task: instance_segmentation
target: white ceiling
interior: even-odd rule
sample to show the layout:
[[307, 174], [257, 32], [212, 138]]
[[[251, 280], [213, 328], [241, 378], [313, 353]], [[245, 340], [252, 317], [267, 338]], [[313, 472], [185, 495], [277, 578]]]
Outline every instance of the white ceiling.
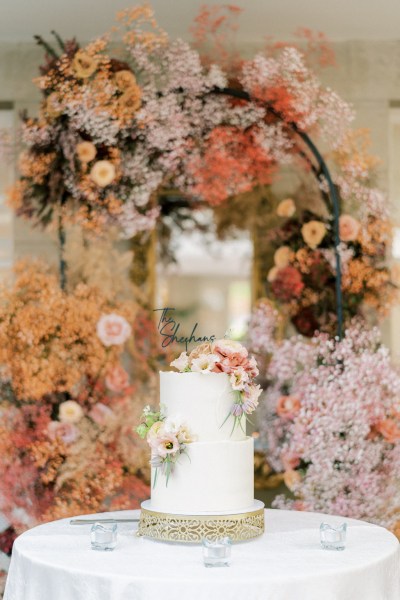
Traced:
[[[400, 39], [400, 0], [230, 0], [237, 5], [246, 8], [240, 20], [240, 33], [237, 39], [256, 42], [261, 41], [265, 35], [273, 35], [279, 38], [289, 38], [292, 32], [300, 26], [323, 31], [333, 40], [365, 39], [384, 40]], [[109, 29], [116, 11], [136, 3], [128, 0], [0, 0], [0, 41], [30, 41], [34, 33], [45, 35], [53, 28], [64, 37], [76, 36], [82, 40], [87, 40]], [[159, 23], [173, 36], [186, 36], [190, 23], [204, 0], [152, 0]]]

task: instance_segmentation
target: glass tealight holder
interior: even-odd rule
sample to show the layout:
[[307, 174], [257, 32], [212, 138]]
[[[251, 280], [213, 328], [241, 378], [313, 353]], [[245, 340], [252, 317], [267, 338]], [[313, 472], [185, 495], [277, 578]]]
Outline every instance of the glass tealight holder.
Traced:
[[212, 541], [204, 538], [202, 542], [203, 550], [203, 559], [205, 567], [230, 567], [232, 542], [229, 536]]
[[320, 540], [322, 548], [326, 550], [333, 550], [340, 551], [345, 549], [346, 544], [346, 540], [347, 524], [343, 523], [336, 527], [330, 525], [326, 523], [321, 523], [320, 528]]
[[91, 549], [99, 551], [110, 551], [114, 550], [117, 544], [117, 522], [108, 522], [106, 523], [96, 523], [92, 525], [91, 532]]

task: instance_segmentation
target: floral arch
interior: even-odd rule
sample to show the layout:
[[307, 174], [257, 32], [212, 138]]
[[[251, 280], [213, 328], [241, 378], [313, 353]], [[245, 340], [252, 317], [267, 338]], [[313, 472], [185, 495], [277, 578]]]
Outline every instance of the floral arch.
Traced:
[[[35, 119], [24, 114], [21, 135], [25, 148], [19, 159], [19, 178], [8, 197], [17, 214], [59, 233], [61, 287], [47, 267], [20, 267], [14, 287], [1, 300], [2, 361], [9, 376], [1, 381], [7, 417], [0, 432], [2, 464], [10, 489], [0, 505], [17, 528], [48, 518], [101, 508], [111, 494], [115, 507], [123, 507], [147, 494], [140, 447], [130, 441], [130, 429], [123, 416], [154, 392], [154, 374], [165, 357], [160, 355], [145, 303], [137, 287], [118, 288], [113, 278], [106, 293], [91, 285], [87, 269], [77, 286], [73, 261], [65, 246], [70, 224], [79, 226], [85, 234], [84, 247], [100, 247], [102, 235], [115, 228], [123, 237], [150, 236], [165, 211], [178, 220], [180, 209], [192, 212], [203, 205], [228, 214], [231, 201], [259, 186], [269, 186], [282, 166], [299, 166], [314, 183], [313, 192], [324, 200], [325, 216], [291, 198], [278, 198], [271, 241], [276, 252], [262, 276], [269, 295], [301, 332], [299, 317], [305, 313], [311, 337], [317, 328], [341, 339], [345, 327], [367, 302], [379, 311], [387, 308], [393, 299], [398, 280], [383, 261], [391, 233], [383, 194], [373, 186], [376, 161], [369, 154], [366, 133], [351, 131], [352, 109], [332, 90], [324, 87], [302, 51], [290, 44], [271, 47], [247, 61], [238, 61], [228, 69], [216, 35], [221, 65], [202, 60], [199, 51], [181, 40], [172, 40], [158, 26], [148, 5], [119, 14], [119, 51], [110, 45], [111, 36], [102, 36], [81, 49], [75, 39], [65, 42], [55, 34], [55, 47], [38, 38], [46, 50], [46, 60], [36, 81], [42, 95], [39, 114]], [[122, 345], [101, 345], [95, 330], [103, 312], [130, 321], [131, 344], [137, 387], [130, 385], [128, 375], [121, 365]], [[32, 351], [30, 338], [24, 337], [16, 348], [10, 342], [28, 320], [33, 329], [38, 313], [51, 325], [49, 331], [35, 330], [35, 372], [26, 373], [26, 356]], [[270, 304], [255, 308], [253, 333], [264, 359], [269, 356], [257, 329], [258, 310], [270, 310]], [[82, 466], [77, 458], [85, 447], [92, 459], [81, 486]], [[15, 481], [14, 472], [29, 483], [29, 503]], [[65, 428], [60, 419], [67, 403], [73, 417]], [[41, 361], [43, 353], [53, 358], [61, 349], [66, 361]], [[23, 524], [9, 507], [16, 505], [28, 515]], [[72, 365], [70, 381], [60, 377], [65, 362]], [[324, 145], [329, 148], [329, 166], [318, 147]], [[238, 221], [246, 222], [246, 206], [240, 206]], [[322, 311], [313, 320], [307, 316], [317, 306]], [[257, 206], [254, 219], [266, 230]], [[115, 248], [106, 247], [107, 264]], [[89, 505], [85, 489], [94, 491]], [[309, 346], [300, 347], [307, 359]], [[288, 384], [279, 380], [275, 391]], [[12, 431], [14, 444], [5, 443]], [[172, 202], [164, 200], [173, 189]], [[384, 356], [385, 373], [391, 371]], [[202, 36], [208, 25], [202, 20]], [[302, 192], [308, 201], [309, 188]]]

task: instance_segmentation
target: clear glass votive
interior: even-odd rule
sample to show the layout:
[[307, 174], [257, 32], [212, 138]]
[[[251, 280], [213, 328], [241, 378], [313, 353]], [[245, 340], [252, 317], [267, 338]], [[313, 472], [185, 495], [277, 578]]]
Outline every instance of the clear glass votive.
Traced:
[[117, 523], [115, 522], [99, 523], [99, 522], [92, 525], [91, 530], [91, 547], [93, 550], [106, 551], [110, 551], [114, 550], [117, 544]]
[[346, 540], [347, 524], [343, 523], [336, 527], [330, 525], [326, 523], [321, 523], [320, 528], [320, 540], [322, 548], [326, 550], [345, 550]]
[[229, 536], [212, 541], [204, 538], [202, 542], [203, 550], [203, 559], [205, 567], [230, 567], [232, 542]]

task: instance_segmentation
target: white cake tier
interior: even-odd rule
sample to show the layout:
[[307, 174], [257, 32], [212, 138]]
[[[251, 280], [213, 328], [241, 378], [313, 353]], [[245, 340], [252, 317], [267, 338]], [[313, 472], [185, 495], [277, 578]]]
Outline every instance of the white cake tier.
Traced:
[[195, 442], [187, 446], [187, 454], [180, 457], [166, 486], [166, 477], [159, 468], [155, 487], [154, 485], [155, 469], [152, 470], [151, 508], [160, 512], [195, 514], [201, 512], [239, 511], [251, 508], [254, 502], [254, 478], [253, 457], [254, 451], [252, 438], [248, 437], [240, 441]]
[[181, 416], [191, 431], [195, 435], [198, 442], [219, 441], [227, 440], [232, 441], [246, 439], [246, 422], [243, 416], [241, 420], [242, 427], [238, 426], [234, 428], [234, 417], [229, 413], [235, 399], [228, 375], [224, 373], [196, 373], [160, 372], [160, 404], [165, 407], [166, 415], [172, 417]]

